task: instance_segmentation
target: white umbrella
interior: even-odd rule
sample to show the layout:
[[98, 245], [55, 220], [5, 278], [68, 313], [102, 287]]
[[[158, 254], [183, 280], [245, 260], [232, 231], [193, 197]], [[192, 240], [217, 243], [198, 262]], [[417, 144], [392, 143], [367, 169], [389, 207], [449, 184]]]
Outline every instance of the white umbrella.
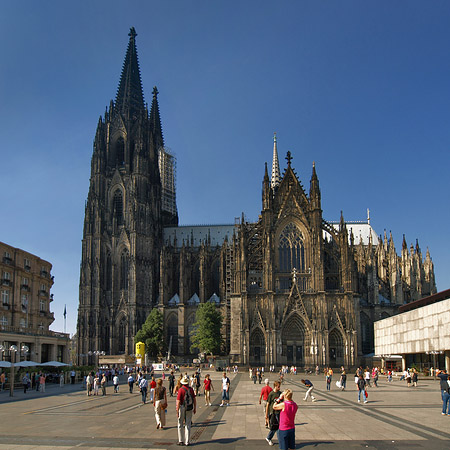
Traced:
[[11, 367], [11, 363], [7, 361], [0, 361], [0, 368], [9, 368]]
[[33, 361], [22, 361], [15, 363], [16, 368], [17, 367], [32, 367], [40, 365], [41, 364]]
[[39, 364], [41, 366], [45, 366], [58, 367], [69, 366], [69, 364], [64, 363], [56, 361], [50, 361], [45, 363]]

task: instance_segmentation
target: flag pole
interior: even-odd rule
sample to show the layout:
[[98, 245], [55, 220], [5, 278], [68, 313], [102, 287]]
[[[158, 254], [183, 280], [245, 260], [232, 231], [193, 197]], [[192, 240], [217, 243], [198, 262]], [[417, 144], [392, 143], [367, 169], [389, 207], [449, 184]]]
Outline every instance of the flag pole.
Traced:
[[65, 304], [64, 315], [63, 313], [64, 317], [64, 333], [66, 333], [66, 306]]

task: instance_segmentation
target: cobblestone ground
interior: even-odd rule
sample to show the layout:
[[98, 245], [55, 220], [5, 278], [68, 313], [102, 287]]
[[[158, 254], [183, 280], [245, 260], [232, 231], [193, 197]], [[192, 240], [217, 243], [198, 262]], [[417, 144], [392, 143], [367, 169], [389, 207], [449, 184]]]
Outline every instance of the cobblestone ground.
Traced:
[[[442, 416], [439, 383], [431, 378], [421, 379], [417, 388], [407, 388], [405, 384], [397, 380], [390, 384], [381, 378], [378, 388], [370, 387], [368, 404], [357, 403], [357, 391], [350, 379], [347, 391], [340, 391], [333, 383], [331, 392], [326, 391], [324, 377], [308, 376], [315, 386], [316, 403], [304, 402], [305, 387], [300, 383], [301, 375], [287, 377], [283, 387], [292, 389], [299, 408], [296, 418], [296, 449], [437, 449], [450, 449], [450, 416]], [[157, 431], [152, 404], [142, 404], [139, 392], [129, 393], [126, 385], [122, 384], [118, 394], [114, 394], [112, 386], [107, 388], [107, 396], [86, 396], [80, 385], [48, 386], [45, 394], [16, 391], [12, 399], [7, 392], [0, 392], [0, 449], [90, 449], [127, 448], [162, 449], [178, 448], [175, 409], [175, 398], [168, 398], [169, 402], [166, 429]], [[253, 449], [270, 448], [265, 440], [267, 432], [258, 399], [262, 385], [254, 384], [246, 373], [230, 374], [232, 386], [230, 407], [220, 407], [221, 373], [211, 373], [215, 390], [212, 396], [213, 406], [205, 406], [203, 396], [197, 397], [198, 407], [192, 430], [191, 446], [200, 449]], [[268, 376], [272, 383], [278, 377], [272, 374]], [[274, 437], [275, 449], [278, 441]]]

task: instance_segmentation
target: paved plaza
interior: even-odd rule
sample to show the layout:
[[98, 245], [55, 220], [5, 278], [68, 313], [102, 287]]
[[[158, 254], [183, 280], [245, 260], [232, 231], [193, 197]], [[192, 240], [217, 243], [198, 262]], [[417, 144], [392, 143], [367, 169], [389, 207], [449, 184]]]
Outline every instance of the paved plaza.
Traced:
[[[343, 392], [337, 389], [333, 379], [332, 391], [327, 393], [324, 376], [307, 375], [315, 386], [316, 403], [304, 402], [305, 387], [299, 382], [303, 375], [288, 375], [283, 386], [294, 390], [294, 399], [299, 405], [296, 421], [296, 449], [450, 449], [450, 416], [442, 416], [439, 382], [428, 378], [419, 379], [418, 388], [407, 388], [406, 383], [396, 380], [389, 384], [383, 376], [377, 388], [369, 388], [369, 403], [359, 404], [353, 382], [353, 377], [349, 377], [348, 389]], [[65, 449], [87, 448], [92, 449], [175, 449], [177, 441], [175, 398], [168, 397], [169, 403], [165, 430], [157, 430], [152, 404], [141, 405], [138, 389], [131, 395], [124, 381], [118, 394], [114, 394], [112, 386], [108, 386], [107, 397], [86, 396], [80, 385], [71, 386], [47, 385], [47, 392], [43, 394], [31, 390], [26, 394], [17, 390], [11, 399], [8, 392], [0, 392], [0, 450]], [[267, 433], [258, 399], [262, 385], [252, 383], [247, 373], [231, 374], [231, 403], [229, 407], [220, 407], [220, 373], [211, 373], [215, 390], [212, 394], [213, 406], [204, 406], [204, 396], [197, 397], [197, 410], [192, 431], [192, 447], [200, 449], [259, 449], [270, 448], [265, 440]], [[271, 384], [278, 376], [270, 374]], [[273, 449], [279, 448], [275, 437]]]

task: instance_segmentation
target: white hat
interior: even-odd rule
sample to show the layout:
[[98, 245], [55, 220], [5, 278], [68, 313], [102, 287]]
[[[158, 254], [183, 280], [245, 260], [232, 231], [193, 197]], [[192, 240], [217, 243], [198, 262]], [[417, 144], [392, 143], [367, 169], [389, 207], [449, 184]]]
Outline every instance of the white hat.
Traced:
[[181, 384], [185, 385], [188, 384], [189, 384], [189, 379], [185, 374], [181, 380]]

